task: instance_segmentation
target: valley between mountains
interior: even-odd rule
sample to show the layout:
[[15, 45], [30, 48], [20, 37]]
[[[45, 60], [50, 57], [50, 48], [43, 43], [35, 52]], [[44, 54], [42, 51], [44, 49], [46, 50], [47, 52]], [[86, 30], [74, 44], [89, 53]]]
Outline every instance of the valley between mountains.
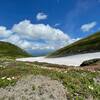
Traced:
[[76, 42], [58, 50], [44, 57], [33, 57], [25, 51], [14, 45], [6, 42], [0, 42], [0, 100], [100, 100], [100, 32], [98, 32], [94, 34]]

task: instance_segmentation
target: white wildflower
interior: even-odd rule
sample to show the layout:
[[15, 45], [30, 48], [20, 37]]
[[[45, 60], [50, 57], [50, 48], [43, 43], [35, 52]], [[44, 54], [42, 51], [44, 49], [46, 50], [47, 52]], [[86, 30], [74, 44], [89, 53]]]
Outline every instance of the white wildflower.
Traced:
[[7, 77], [3, 77], [0, 79], [5, 79]]
[[63, 72], [65, 73], [69, 72], [67, 71], [67, 70]]
[[12, 79], [15, 79], [15, 77], [12, 77]]
[[89, 89], [93, 90], [94, 88], [91, 86], [89, 86]]
[[7, 78], [7, 80], [11, 81], [12, 79], [11, 78]]

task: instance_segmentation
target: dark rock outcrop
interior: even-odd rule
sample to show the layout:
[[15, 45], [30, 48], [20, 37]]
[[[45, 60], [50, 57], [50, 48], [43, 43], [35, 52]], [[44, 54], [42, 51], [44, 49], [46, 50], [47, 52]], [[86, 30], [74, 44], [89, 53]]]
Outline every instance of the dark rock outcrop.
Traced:
[[99, 63], [100, 63], [100, 58], [96, 59], [93, 59], [85, 61], [79, 66], [83, 67], [84, 66], [95, 65]]

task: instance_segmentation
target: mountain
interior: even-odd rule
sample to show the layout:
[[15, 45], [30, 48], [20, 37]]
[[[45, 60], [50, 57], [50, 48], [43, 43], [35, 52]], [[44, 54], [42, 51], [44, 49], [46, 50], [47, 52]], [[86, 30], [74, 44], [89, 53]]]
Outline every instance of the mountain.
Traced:
[[69, 45], [54, 52], [48, 55], [47, 57], [60, 57], [72, 55], [78, 54], [89, 53], [96, 52], [100, 52], [100, 32], [97, 32], [85, 38], [73, 43]]
[[0, 40], [0, 57], [8, 56], [13, 57], [25, 57], [32, 56], [30, 55], [20, 48], [10, 43], [6, 42], [1, 42]]
[[37, 50], [39, 49], [34, 50], [30, 49], [32, 50], [28, 50], [26, 51], [34, 56], [34, 57], [45, 56], [50, 53], [54, 51], [52, 50], [43, 50], [45, 49], [41, 50]]

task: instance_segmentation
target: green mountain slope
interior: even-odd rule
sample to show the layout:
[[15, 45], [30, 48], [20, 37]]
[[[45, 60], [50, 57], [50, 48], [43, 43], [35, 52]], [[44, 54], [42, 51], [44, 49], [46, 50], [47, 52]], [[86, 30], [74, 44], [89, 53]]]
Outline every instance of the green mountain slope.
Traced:
[[80, 40], [67, 46], [56, 51], [48, 55], [47, 57], [59, 57], [72, 55], [76, 54], [85, 53], [100, 52], [100, 32], [98, 32], [94, 34], [90, 36], [89, 36], [86, 38]]
[[8, 56], [13, 57], [26, 57], [30, 56], [30, 55], [20, 48], [10, 43], [6, 42], [1, 42], [0, 40], [0, 57]]

